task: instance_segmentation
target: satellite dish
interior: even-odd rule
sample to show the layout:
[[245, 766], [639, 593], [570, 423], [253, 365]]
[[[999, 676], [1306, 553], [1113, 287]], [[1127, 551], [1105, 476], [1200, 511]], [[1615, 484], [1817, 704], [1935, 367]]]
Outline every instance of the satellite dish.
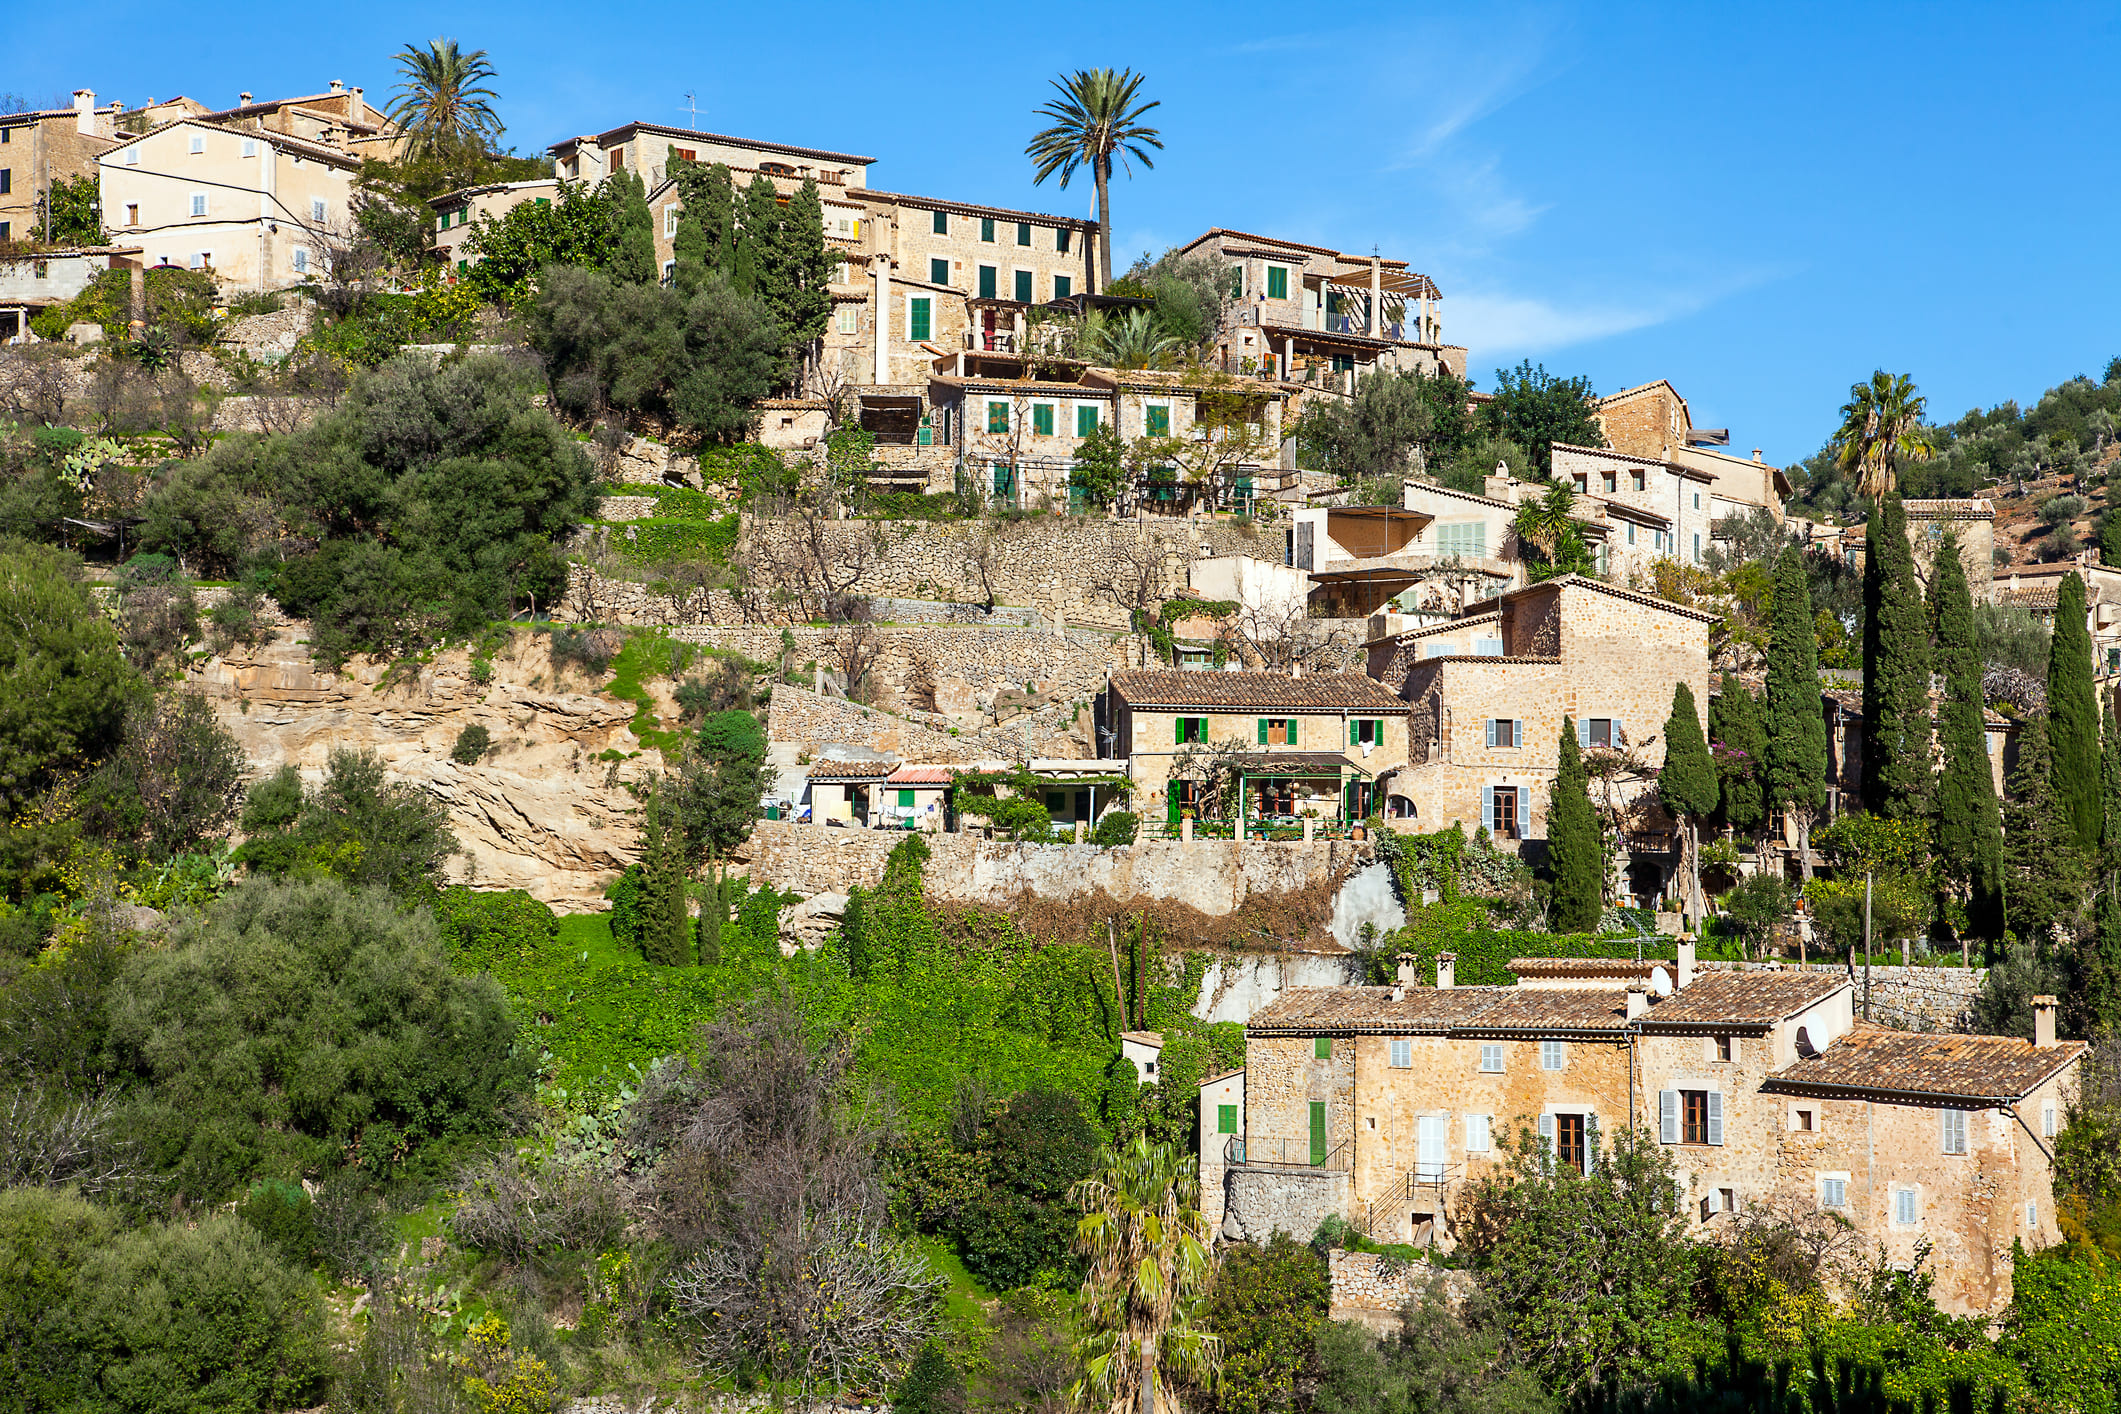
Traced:
[[1653, 968], [1650, 978], [1650, 988], [1658, 997], [1667, 997], [1672, 995], [1673, 989], [1671, 977], [1664, 967], [1658, 966]]

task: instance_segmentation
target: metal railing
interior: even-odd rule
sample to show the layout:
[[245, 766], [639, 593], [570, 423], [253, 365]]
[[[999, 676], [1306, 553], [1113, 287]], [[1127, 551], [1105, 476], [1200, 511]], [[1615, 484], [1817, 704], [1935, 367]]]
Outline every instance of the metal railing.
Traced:
[[1352, 1172], [1353, 1140], [1345, 1141], [1318, 1158], [1310, 1139], [1264, 1139], [1248, 1143], [1244, 1138], [1234, 1137], [1226, 1143], [1225, 1162], [1232, 1165], [1268, 1166], [1343, 1172]]
[[1418, 1195], [1431, 1202], [1439, 1223], [1446, 1220], [1448, 1186], [1463, 1179], [1463, 1166], [1438, 1162], [1417, 1162], [1392, 1188], [1367, 1204], [1361, 1228], [1366, 1235], [1374, 1234], [1379, 1218], [1401, 1206], [1410, 1205]]

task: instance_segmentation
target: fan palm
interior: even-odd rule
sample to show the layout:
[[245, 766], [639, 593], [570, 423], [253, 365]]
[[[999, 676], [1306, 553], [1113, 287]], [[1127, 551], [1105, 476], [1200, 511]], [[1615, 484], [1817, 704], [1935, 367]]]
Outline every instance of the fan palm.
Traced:
[[394, 56], [404, 79], [388, 117], [409, 135], [414, 151], [433, 152], [465, 143], [497, 139], [505, 128], [492, 107], [499, 95], [485, 84], [497, 75], [484, 50], [463, 53], [454, 39], [435, 38], [424, 51], [410, 44]]
[[1086, 1213], [1078, 1224], [1075, 1245], [1091, 1264], [1082, 1290], [1085, 1333], [1076, 1345], [1085, 1373], [1073, 1393], [1080, 1406], [1116, 1414], [1176, 1414], [1173, 1376], [1204, 1386], [1214, 1379], [1220, 1364], [1221, 1340], [1200, 1324], [1212, 1265], [1207, 1245], [1208, 1226], [1198, 1209], [1197, 1161], [1177, 1145], [1154, 1145], [1143, 1135], [1120, 1149], [1105, 1149], [1094, 1172], [1071, 1191]]
[[1126, 167], [1130, 158], [1148, 169], [1154, 169], [1147, 148], [1163, 149], [1158, 130], [1141, 125], [1138, 120], [1161, 101], [1134, 105], [1145, 76], [1105, 68], [1077, 71], [1066, 78], [1052, 81], [1060, 96], [1034, 111], [1054, 123], [1034, 136], [1025, 151], [1036, 165], [1035, 185], [1057, 172], [1063, 190], [1083, 167], [1088, 166], [1094, 179], [1099, 223], [1099, 291], [1110, 287], [1112, 230], [1109, 206], [1109, 182], [1115, 153]]
[[1170, 362], [1181, 347], [1178, 340], [1162, 331], [1150, 310], [1137, 309], [1116, 315], [1094, 315], [1087, 324], [1080, 345], [1086, 357], [1097, 364], [1116, 369], [1148, 369], [1161, 367]]
[[1832, 442], [1842, 471], [1858, 473], [1857, 492], [1876, 499], [1895, 490], [1900, 461], [1930, 456], [1937, 450], [1924, 425], [1927, 400], [1917, 393], [1910, 377], [1877, 370], [1868, 383], [1852, 384], [1850, 400], [1841, 407], [1842, 423]]

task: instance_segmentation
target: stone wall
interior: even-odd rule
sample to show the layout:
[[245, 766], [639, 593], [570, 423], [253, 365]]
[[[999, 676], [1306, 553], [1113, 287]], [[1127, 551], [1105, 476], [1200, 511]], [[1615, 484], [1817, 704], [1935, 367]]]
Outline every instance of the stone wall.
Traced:
[[1349, 1173], [1334, 1170], [1243, 1165], [1230, 1167], [1225, 1176], [1225, 1216], [1220, 1233], [1227, 1239], [1265, 1243], [1277, 1231], [1288, 1233], [1300, 1241], [1308, 1241], [1326, 1216], [1348, 1217], [1352, 1201]]
[[[1916, 1032], [1972, 1032], [1972, 1003], [1984, 984], [1988, 969], [1941, 966], [1874, 966], [1870, 968], [1870, 1020], [1881, 1026]], [[1856, 987], [1855, 1009], [1858, 1019], [1864, 1015], [1864, 972], [1859, 966], [1852, 976]], [[1844, 963], [1806, 964], [1802, 970], [1848, 975], [1849, 970]], [[1702, 968], [1737, 968], [1737, 964], [1703, 962]], [[1798, 970], [1798, 964], [1783, 964], [1791, 970]]]

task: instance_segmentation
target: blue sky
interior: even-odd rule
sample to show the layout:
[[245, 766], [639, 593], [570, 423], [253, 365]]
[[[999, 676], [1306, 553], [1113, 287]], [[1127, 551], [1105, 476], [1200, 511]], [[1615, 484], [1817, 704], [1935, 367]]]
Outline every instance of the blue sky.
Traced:
[[705, 129], [874, 155], [873, 185], [974, 201], [1088, 215], [1088, 186], [1034, 188], [1021, 150], [1054, 72], [1101, 64], [1145, 70], [1167, 146], [1155, 169], [1115, 183], [1117, 251], [1157, 250], [1216, 224], [1407, 258], [1442, 288], [1446, 338], [1467, 345], [1478, 385], [1523, 356], [1592, 379], [1601, 393], [1666, 376], [1690, 399], [1697, 425], [1730, 426], [1733, 448], [1787, 463], [1818, 448], [1850, 383], [1879, 365], [1914, 375], [1941, 417], [2042, 389], [2121, 353], [2121, 185], [2115, 181], [2121, 7], [2082, 5], [1467, 6], [1227, 4], [785, 4], [585, 7], [544, 3], [367, 3], [328, 11], [228, 0], [179, 21], [167, 7], [104, 0], [89, 19], [60, 5], [18, 15], [0, 86], [39, 100], [85, 85], [132, 104], [181, 92], [208, 102], [319, 90], [332, 77], [387, 94], [395, 48], [442, 33], [491, 52], [511, 141], [524, 151], [636, 118], [682, 124], [692, 91]]

